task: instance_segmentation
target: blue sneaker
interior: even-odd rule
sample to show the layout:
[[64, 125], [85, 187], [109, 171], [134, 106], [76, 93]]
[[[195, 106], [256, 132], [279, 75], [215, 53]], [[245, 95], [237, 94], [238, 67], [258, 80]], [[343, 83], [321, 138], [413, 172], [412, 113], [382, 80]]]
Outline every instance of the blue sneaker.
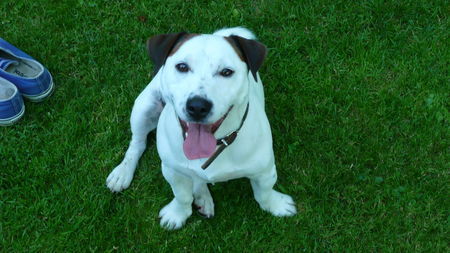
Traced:
[[10, 125], [14, 123], [20, 119], [23, 115], [25, 111], [24, 103], [21, 95], [16, 86], [12, 83], [7, 80], [0, 77], [0, 126], [5, 126]]
[[16, 85], [22, 95], [31, 101], [38, 102], [43, 100], [52, 94], [54, 87], [52, 77], [48, 70], [40, 63], [27, 54], [20, 50], [1, 38], [0, 39], [0, 77], [6, 79]]

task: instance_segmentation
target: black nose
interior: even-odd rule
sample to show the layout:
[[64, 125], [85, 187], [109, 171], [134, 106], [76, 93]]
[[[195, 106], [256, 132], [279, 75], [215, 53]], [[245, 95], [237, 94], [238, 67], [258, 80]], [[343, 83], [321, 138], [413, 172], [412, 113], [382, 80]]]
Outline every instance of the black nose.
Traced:
[[203, 98], [198, 96], [191, 97], [193, 98], [188, 99], [186, 105], [186, 109], [190, 117], [196, 121], [201, 120], [206, 117], [211, 110], [212, 106], [211, 102]]

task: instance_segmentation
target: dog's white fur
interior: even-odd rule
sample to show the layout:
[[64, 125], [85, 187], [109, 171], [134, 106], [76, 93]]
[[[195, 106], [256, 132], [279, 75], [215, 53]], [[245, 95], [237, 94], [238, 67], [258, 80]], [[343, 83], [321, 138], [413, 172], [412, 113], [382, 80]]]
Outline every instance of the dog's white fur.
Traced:
[[[213, 34], [196, 36], [186, 41], [173, 55], [169, 56], [154, 78], [137, 98], [132, 111], [130, 120], [132, 133], [132, 138], [124, 159], [110, 174], [107, 179], [107, 187], [114, 192], [118, 192], [128, 187], [133, 177], [136, 166], [146, 146], [147, 134], [157, 126], [157, 147], [162, 163], [162, 173], [170, 185], [175, 196], [173, 200], [160, 211], [161, 226], [170, 229], [179, 229], [192, 213], [192, 201], [200, 208], [200, 212], [209, 217], [214, 216], [214, 202], [206, 184], [244, 177], [249, 178], [254, 192], [254, 196], [261, 208], [277, 216], [290, 216], [296, 213], [295, 203], [290, 196], [273, 190], [277, 177], [273, 152], [270, 126], [265, 112], [263, 87], [259, 75], [257, 83], [244, 62], [240, 58], [229, 42], [224, 39], [225, 36], [235, 35], [250, 39], [255, 39], [254, 35], [245, 28], [238, 27], [219, 30]], [[215, 122], [225, 115], [228, 109], [233, 106], [231, 110], [214, 136], [219, 139], [236, 130], [241, 122], [248, 102], [249, 104], [248, 115], [235, 141], [205, 170], [200, 168], [206, 159], [188, 160], [183, 152], [183, 141], [182, 132], [178, 118], [188, 121], [185, 107], [187, 98], [194, 95], [205, 96], [213, 103], [213, 108], [207, 119], [208, 124]], [[188, 73], [179, 73], [174, 66], [181, 62], [188, 63], [192, 70]], [[216, 74], [223, 68], [234, 69], [234, 73], [229, 79]]]

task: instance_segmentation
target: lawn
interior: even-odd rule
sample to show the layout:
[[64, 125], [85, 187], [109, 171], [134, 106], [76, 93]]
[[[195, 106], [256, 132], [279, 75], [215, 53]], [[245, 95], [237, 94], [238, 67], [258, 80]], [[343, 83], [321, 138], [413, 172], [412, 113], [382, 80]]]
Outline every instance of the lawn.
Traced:
[[[57, 89], [52, 97], [43, 103], [26, 102], [26, 115], [17, 125], [0, 128], [0, 251], [5, 252], [295, 252], [449, 252], [450, 86], [449, 1], [338, 1], [328, 0], [306, 1], [187, 1], [183, 0], [99, 1], [1, 0], [0, 5], [0, 36], [41, 61], [53, 74]], [[162, 176], [153, 133], [149, 135], [148, 148], [142, 158], [130, 188], [119, 194], [113, 194], [104, 186], [107, 175], [122, 159], [130, 139], [129, 116], [135, 98], [152, 78], [152, 66], [145, 49], [145, 42], [150, 35], [182, 31], [209, 33], [219, 28], [240, 25], [250, 28], [270, 50], [260, 73], [265, 86], [266, 108], [273, 132], [275, 154], [279, 177], [277, 189], [295, 197], [299, 214], [290, 218], [276, 218], [261, 210], [253, 197], [248, 180], [242, 179], [214, 185], [210, 189], [215, 200], [216, 214], [212, 220], [193, 215], [182, 230], [171, 232], [160, 229], [157, 212], [172, 199], [171, 189]]]

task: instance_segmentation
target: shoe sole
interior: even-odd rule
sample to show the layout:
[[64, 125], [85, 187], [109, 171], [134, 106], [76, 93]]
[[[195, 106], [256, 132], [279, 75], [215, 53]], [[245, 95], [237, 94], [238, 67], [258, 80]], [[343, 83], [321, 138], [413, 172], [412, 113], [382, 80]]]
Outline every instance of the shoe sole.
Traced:
[[48, 90], [43, 93], [36, 95], [29, 95], [23, 94], [21, 95], [32, 102], [39, 102], [43, 101], [50, 96], [51, 96], [54, 90], [54, 85], [53, 80], [52, 78]]
[[23, 106], [21, 111], [16, 115], [10, 118], [6, 119], [0, 119], [0, 126], [9, 126], [15, 123], [19, 120], [21, 119], [25, 112], [25, 106]]

